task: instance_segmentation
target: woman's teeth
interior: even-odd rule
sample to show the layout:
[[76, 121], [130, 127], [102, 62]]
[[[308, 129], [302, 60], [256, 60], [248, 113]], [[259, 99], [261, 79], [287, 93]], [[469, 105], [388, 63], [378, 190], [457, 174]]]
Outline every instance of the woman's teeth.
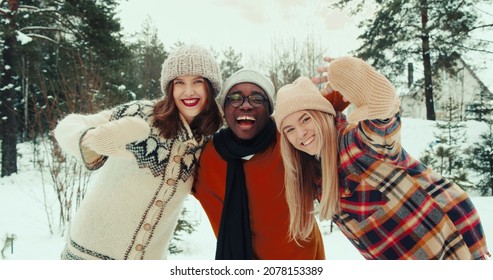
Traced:
[[306, 146], [307, 145], [311, 144], [314, 140], [314, 136], [311, 136], [310, 138], [303, 142], [302, 141], [302, 145]]

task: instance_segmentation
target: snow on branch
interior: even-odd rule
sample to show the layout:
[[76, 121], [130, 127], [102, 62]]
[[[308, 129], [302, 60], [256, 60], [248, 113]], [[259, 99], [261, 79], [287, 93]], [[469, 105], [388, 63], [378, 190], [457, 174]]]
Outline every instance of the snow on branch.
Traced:
[[19, 7], [19, 11], [26, 11], [39, 13], [44, 12], [56, 12], [57, 10], [58, 9], [54, 7], [50, 7], [41, 9], [37, 7], [33, 6], [29, 6], [23, 5]]
[[18, 41], [20, 41], [22, 45], [24, 45], [32, 41], [32, 37], [29, 36], [19, 31], [17, 31], [17, 37], [16, 37]]
[[35, 6], [29, 5], [20, 5], [19, 8], [19, 10], [23, 9], [30, 10], [39, 10], [39, 8]]
[[28, 31], [63, 31], [62, 29], [58, 28], [49, 27], [43, 26], [31, 26], [27, 27], [24, 27], [19, 30], [23, 32]]
[[44, 39], [45, 40], [49, 41], [53, 43], [58, 43], [58, 42], [46, 36], [38, 34], [30, 33], [29, 34], [25, 34], [28, 36], [32, 38]]

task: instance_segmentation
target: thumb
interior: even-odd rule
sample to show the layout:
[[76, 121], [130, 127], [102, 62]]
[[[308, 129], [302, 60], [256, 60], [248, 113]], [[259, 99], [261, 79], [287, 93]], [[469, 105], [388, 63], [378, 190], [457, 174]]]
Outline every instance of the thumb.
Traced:
[[336, 91], [333, 91], [331, 92], [325, 96], [328, 101], [331, 102], [336, 112], [341, 112], [345, 110], [350, 104], [350, 102], [346, 101], [340, 92]]

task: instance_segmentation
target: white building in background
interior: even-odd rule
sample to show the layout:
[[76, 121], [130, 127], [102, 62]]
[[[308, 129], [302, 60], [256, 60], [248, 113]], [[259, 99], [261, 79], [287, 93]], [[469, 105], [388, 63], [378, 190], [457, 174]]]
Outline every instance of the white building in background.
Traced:
[[[464, 120], [479, 119], [479, 116], [473, 112], [475, 106], [482, 104], [491, 110], [493, 107], [493, 94], [485, 85], [468, 65], [462, 59], [459, 55], [456, 55], [456, 63], [454, 67], [455, 75], [443, 70], [438, 70], [433, 79], [434, 86], [433, 91], [436, 120], [445, 120], [447, 111], [446, 108], [450, 98], [459, 109], [459, 116], [460, 120]], [[402, 117], [426, 119], [426, 105], [424, 99], [423, 80], [418, 80], [415, 85], [418, 90], [411, 91], [405, 95], [401, 95]], [[491, 119], [491, 113], [489, 113], [488, 119]]]

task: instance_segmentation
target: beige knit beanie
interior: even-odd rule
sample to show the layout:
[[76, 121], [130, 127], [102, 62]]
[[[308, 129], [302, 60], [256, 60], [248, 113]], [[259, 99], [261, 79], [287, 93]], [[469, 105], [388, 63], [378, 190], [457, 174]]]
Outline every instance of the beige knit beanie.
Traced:
[[196, 45], [185, 45], [178, 48], [168, 56], [162, 65], [161, 80], [160, 78], [162, 94], [166, 95], [168, 85], [175, 78], [182, 75], [195, 75], [204, 77], [210, 81], [215, 91], [214, 96], [218, 95], [221, 89], [222, 81], [221, 73], [218, 65], [212, 54], [204, 48]]
[[400, 101], [393, 86], [387, 78], [378, 72], [370, 65], [359, 58], [349, 57], [342, 57], [333, 60], [328, 67], [328, 83], [334, 90], [338, 91], [349, 101], [356, 107], [349, 115], [348, 122], [357, 122], [368, 119], [384, 119], [392, 117], [399, 109]]
[[277, 93], [276, 100], [276, 106], [274, 114], [274, 118], [276, 123], [277, 129], [281, 132], [281, 125], [283, 121], [288, 115], [301, 110], [316, 110], [328, 113], [335, 116], [335, 111], [331, 103], [325, 98], [322, 95], [313, 82], [308, 77], [300, 77], [291, 84], [288, 84], [280, 88]]
[[267, 96], [270, 107], [269, 114], [272, 114], [274, 107], [273, 96], [275, 92], [275, 88], [273, 84], [269, 78], [256, 70], [250, 69], [241, 69], [234, 73], [228, 78], [226, 80], [223, 85], [222, 90], [216, 101], [223, 110], [225, 106], [225, 98], [231, 88], [238, 84], [243, 83], [252, 83], [257, 85], [264, 90]]

